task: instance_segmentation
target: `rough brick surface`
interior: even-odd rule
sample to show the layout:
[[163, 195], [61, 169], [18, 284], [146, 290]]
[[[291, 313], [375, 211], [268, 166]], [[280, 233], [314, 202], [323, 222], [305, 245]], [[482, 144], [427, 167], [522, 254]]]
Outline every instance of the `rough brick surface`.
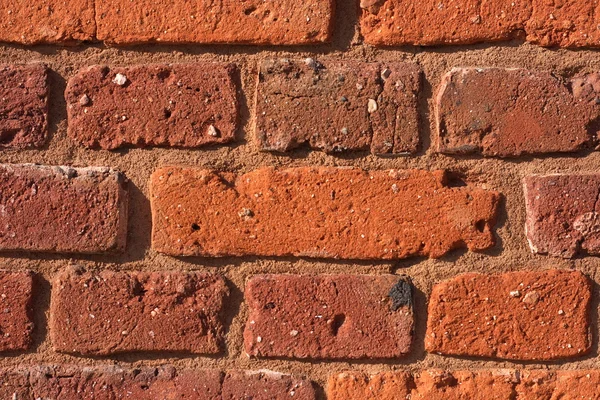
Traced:
[[327, 400], [386, 400], [409, 399], [411, 394], [411, 388], [413, 381], [412, 377], [409, 373], [400, 371], [396, 372], [383, 372], [371, 376], [362, 372], [349, 371], [336, 374], [330, 376], [327, 383]]
[[155, 273], [126, 273], [103, 271], [97, 274], [68, 269], [58, 276], [53, 286], [50, 320], [50, 330], [54, 347], [57, 351], [101, 355], [135, 351], [177, 351], [199, 353], [220, 353], [223, 339], [223, 309], [228, 290], [224, 281], [219, 276], [206, 274], [165, 272]]
[[532, 154], [575, 151], [592, 146], [597, 138], [592, 123], [597, 114], [597, 109], [589, 104], [591, 99], [585, 99], [585, 78], [580, 78], [575, 97], [568, 86], [549, 73], [528, 71], [523, 69], [473, 68], [456, 68], [445, 75], [436, 97], [437, 150], [444, 153], [478, 153], [489, 156], [511, 157], [526, 154]]
[[429, 299], [427, 332], [425, 342], [426, 349], [430, 352], [451, 355], [490, 357], [519, 360], [551, 360], [577, 356], [587, 353], [591, 348], [590, 316], [591, 284], [584, 275], [576, 271], [549, 270], [537, 272], [515, 272], [498, 275], [464, 274], [435, 286]]
[[0, 209], [2, 216], [3, 230], [0, 234], [0, 250], [17, 250], [72, 253], [97, 253], [122, 251], [125, 247], [127, 231], [127, 193], [125, 179], [122, 174], [111, 169], [98, 167], [76, 168], [57, 166], [42, 166], [30, 164], [0, 164]]
[[524, 178], [524, 187], [527, 216], [525, 229], [531, 250], [535, 253], [546, 254], [568, 258], [581, 254], [589, 254], [596, 255], [600, 254], [600, 205], [598, 201], [600, 190], [600, 175], [594, 174], [566, 175], [535, 175]]
[[592, 371], [550, 371], [534, 370], [532, 371], [521, 371], [521, 383], [516, 387], [517, 399], [556, 400], [554, 399], [569, 400], [600, 400], [600, 371], [596, 370]]
[[70, 80], [66, 92], [69, 121], [68, 134], [74, 141], [93, 148], [113, 149], [125, 146], [162, 146], [197, 147], [212, 143], [226, 143], [233, 140], [237, 127], [238, 117], [237, 90], [234, 81], [235, 65], [222, 63], [196, 63], [169, 65], [145, 65], [121, 68], [111, 68], [104, 66], [93, 66], [83, 70]]
[[74, 42], [93, 40], [95, 33], [94, 0], [41, 0], [37, 1], [17, 0], [1, 0], [0, 5], [0, 41], [27, 44], [49, 43], [66, 44]]
[[32, 319], [32, 298], [33, 286], [31, 273], [27, 272], [12, 273], [7, 271], [0, 271], [0, 309], [3, 311], [0, 314], [0, 351], [23, 350], [28, 349], [32, 342], [32, 333], [34, 325]]
[[235, 256], [248, 255], [283, 256], [288, 255], [352, 259], [395, 259], [418, 255], [439, 257], [453, 249], [465, 247], [475, 251], [488, 248], [494, 245], [493, 228], [498, 207], [499, 193], [468, 187], [448, 187], [444, 172], [408, 171], [366, 171], [349, 168], [301, 168], [283, 169], [263, 168], [240, 176], [192, 168], [168, 167], [156, 170], [151, 179], [151, 201], [153, 217], [152, 245], [155, 250], [172, 255]]
[[315, 390], [311, 382], [306, 380], [301, 379], [271, 371], [231, 371], [226, 374], [222, 387], [221, 400], [236, 400], [240, 399], [257, 400], [287, 400], [291, 399], [298, 400], [316, 400], [316, 395]]
[[168, 1], [144, 0], [137, 1], [133, 7], [129, 0], [96, 1], [96, 18], [98, 26], [97, 39], [114, 44], [131, 44], [149, 42], [174, 43], [235, 43], [295, 45], [330, 41], [333, 20], [334, 0], [326, 0], [315, 2], [299, 2], [291, 0], [280, 0], [268, 2], [257, 0], [221, 2], [217, 5], [212, 2], [189, 2], [185, 0]]
[[382, 276], [334, 275], [310, 276], [280, 275], [265, 275], [252, 278], [246, 286], [245, 297], [250, 311], [244, 335], [246, 353], [252, 356], [324, 359], [333, 358], [359, 359], [364, 358], [391, 358], [401, 356], [409, 352], [413, 333], [413, 321], [411, 283], [406, 278], [390, 275]]
[[450, 44], [467, 44], [479, 42], [492, 42], [524, 37], [528, 41], [545, 46], [578, 47], [596, 47], [600, 45], [600, 33], [597, 28], [597, 17], [600, 5], [584, 0], [578, 0], [566, 2], [549, 2], [544, 0], [522, 1], [497, 0], [485, 2], [473, 0], [451, 0], [447, 2], [440, 2], [436, 0], [426, 0], [418, 3], [400, 0], [360, 0], [360, 6], [363, 12], [360, 19], [361, 31], [367, 43], [378, 45], [402, 45], [406, 44], [427, 45]]
[[263, 150], [287, 151], [305, 145], [328, 152], [338, 152], [348, 150], [369, 150], [376, 154], [397, 153], [415, 153], [419, 143], [417, 100], [421, 77], [420, 71], [416, 64], [402, 63], [320, 62], [310, 58], [302, 61], [272, 60], [262, 62], [259, 73], [256, 107], [256, 135]]
[[30, 64], [32, 65], [12, 66], [8, 65], [0, 66], [0, 116], [0, 148], [15, 148], [19, 149], [31, 147], [41, 147], [46, 141], [48, 130], [48, 95], [47, 70], [45, 66], [40, 64]]

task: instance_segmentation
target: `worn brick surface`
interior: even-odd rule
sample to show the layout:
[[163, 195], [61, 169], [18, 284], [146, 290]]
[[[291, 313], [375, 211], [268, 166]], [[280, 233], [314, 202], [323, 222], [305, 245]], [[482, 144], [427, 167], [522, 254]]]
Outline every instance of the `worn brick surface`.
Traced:
[[42, 166], [30, 164], [0, 164], [0, 208], [2, 212], [3, 230], [0, 234], [0, 250], [20, 250], [50, 252], [81, 253], [97, 253], [122, 251], [125, 247], [127, 231], [127, 191], [124, 175], [109, 168], [98, 167], [78, 168], [59, 166]]
[[522, 69], [476, 68], [455, 68], [444, 77], [436, 97], [437, 150], [444, 153], [478, 153], [488, 156], [513, 157], [518, 155], [575, 151], [592, 146], [596, 140], [596, 133], [591, 124], [598, 113], [596, 107], [590, 105], [590, 100], [596, 101], [597, 93], [592, 100], [585, 90], [591, 87], [583, 77], [578, 79], [577, 89], [571, 94], [570, 86], [560, 81], [549, 72], [534, 72]]
[[197, 353], [220, 353], [223, 339], [223, 309], [228, 290], [223, 279], [215, 275], [191, 273], [160, 272], [152, 273], [126, 273], [103, 271], [97, 274], [87, 273], [68, 269], [56, 278], [53, 287], [50, 317], [50, 330], [54, 347], [57, 351], [101, 355], [135, 351], [181, 351]]
[[525, 370], [520, 373], [521, 379], [520, 384], [516, 386], [517, 399], [556, 400], [556, 399], [567, 400], [596, 400], [600, 399], [600, 371], [597, 370], [551, 371], [536, 370], [530, 371]]
[[226, 374], [223, 382], [221, 396], [221, 400], [237, 400], [241, 399], [256, 400], [287, 400], [291, 399], [308, 400], [313, 400], [317, 399], [315, 390], [311, 382], [307, 380], [301, 379], [271, 371], [231, 371]]
[[578, 356], [587, 353], [591, 346], [590, 317], [591, 284], [587, 277], [576, 271], [548, 270], [533, 272], [514, 272], [497, 275], [465, 274], [438, 284], [434, 288], [429, 299], [428, 318], [425, 346], [429, 352], [451, 355], [489, 357], [519, 360], [552, 360]]
[[0, 119], [0, 148], [15, 148], [19, 149], [31, 147], [40, 147], [45, 143], [48, 133], [48, 97], [47, 68], [41, 64], [32, 64], [28, 65], [8, 65], [0, 66]]
[[0, 271], [0, 309], [3, 311], [0, 314], [0, 351], [23, 350], [28, 349], [32, 342], [32, 333], [34, 325], [32, 320], [33, 314], [32, 305], [33, 307], [33, 287], [32, 276], [30, 272], [21, 272], [13, 273], [6, 271]]
[[66, 92], [69, 122], [68, 135], [78, 143], [94, 148], [113, 149], [125, 146], [135, 147], [154, 146], [196, 147], [213, 143], [227, 143], [234, 139], [238, 121], [237, 87], [234, 81], [235, 65], [222, 63], [195, 63], [170, 65], [145, 65], [117, 68], [102, 66], [87, 67], [70, 80]]
[[18, 0], [1, 0], [0, 5], [0, 41], [27, 44], [49, 43], [60, 44], [69, 44], [80, 41], [89, 41], [95, 37], [94, 0], [40, 0], [36, 1]]
[[472, 250], [480, 250], [494, 246], [493, 228], [498, 208], [499, 193], [469, 187], [448, 187], [445, 172], [407, 171], [366, 171], [349, 168], [301, 168], [283, 169], [263, 168], [240, 176], [192, 168], [167, 167], [156, 170], [151, 179], [151, 201], [153, 217], [152, 247], [157, 251], [172, 255], [194, 255], [213, 256], [234, 255], [299, 256], [356, 259], [395, 259], [418, 255], [439, 257], [452, 249], [466, 247]]
[[133, 5], [127, 0], [107, 0], [96, 2], [97, 39], [114, 44], [130, 44], [150, 42], [171, 43], [234, 43], [291, 45], [317, 43], [329, 41], [331, 37], [334, 7], [334, 0], [326, 0], [315, 2], [299, 2], [291, 0], [280, 0], [268, 2], [257, 0], [221, 2], [217, 5], [212, 2], [190, 2], [183, 0], [170, 1], [140, 0]]
[[408, 399], [410, 398], [413, 381], [412, 376], [407, 372], [400, 371], [396, 372], [384, 372], [372, 375], [360, 372], [349, 371], [331, 375], [328, 380], [327, 385], [327, 400], [387, 400]]
[[565, 2], [551, 2], [543, 0], [524, 1], [496, 0], [484, 2], [473, 0], [453, 0], [442, 2], [431, 0], [422, 1], [418, 3], [400, 0], [360, 0], [361, 14], [360, 21], [361, 31], [367, 43], [378, 45], [401, 45], [408, 44], [427, 45], [450, 44], [467, 44], [481, 42], [494, 42], [524, 37], [528, 41], [545, 46], [578, 47], [596, 47], [600, 45], [600, 33], [597, 28], [597, 17], [600, 5], [586, 0], [580, 0]]
[[535, 253], [546, 254], [568, 258], [581, 254], [600, 255], [600, 220], [598, 198], [600, 191], [600, 174], [563, 174], [561, 175], [537, 175], [529, 176], [524, 179], [524, 187], [527, 216], [525, 229], [531, 250]]
[[413, 333], [413, 321], [411, 283], [406, 278], [390, 275], [382, 276], [334, 275], [310, 276], [280, 275], [265, 275], [252, 278], [246, 286], [245, 294], [246, 302], [250, 311], [244, 334], [245, 350], [249, 355], [263, 357], [282, 357], [319, 359], [336, 358], [358, 359], [363, 358], [391, 358], [401, 356], [409, 352]]
[[518, 379], [518, 375], [512, 370], [490, 370], [454, 371], [426, 370], [415, 374], [411, 399], [416, 400], [468, 400], [502, 400], [513, 399], [514, 386]]
[[256, 135], [263, 150], [287, 151], [305, 145], [328, 152], [339, 152], [347, 150], [369, 150], [376, 154], [397, 153], [415, 153], [419, 143], [417, 99], [420, 86], [421, 74], [417, 65], [408, 63], [376, 63], [320, 61], [309, 58], [305, 60], [267, 60], [260, 66], [256, 105]]

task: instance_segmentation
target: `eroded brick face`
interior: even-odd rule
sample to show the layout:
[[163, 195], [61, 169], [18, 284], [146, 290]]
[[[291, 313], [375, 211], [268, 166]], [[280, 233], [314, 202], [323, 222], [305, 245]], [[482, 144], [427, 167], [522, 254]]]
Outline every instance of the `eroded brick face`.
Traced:
[[238, 118], [237, 88], [234, 82], [235, 66], [223, 63], [194, 63], [173, 65], [145, 65], [121, 68], [110, 68], [106, 66], [92, 66], [81, 71], [70, 80], [66, 90], [67, 106], [69, 118], [68, 134], [75, 142], [92, 148], [115, 149], [121, 147], [161, 146], [194, 148], [209, 144], [220, 144], [232, 141], [237, 130]]
[[330, 152], [342, 152], [356, 150], [368, 150], [376, 154], [415, 153], [419, 144], [419, 127], [417, 109], [417, 101], [421, 78], [421, 73], [416, 64], [404, 63], [375, 63], [320, 61], [310, 58], [304, 60], [267, 60], [260, 65], [256, 103], [256, 135], [262, 149], [283, 152], [299, 147], [305, 146]]
[[223, 321], [224, 302], [229, 294], [225, 282], [219, 276], [206, 274], [165, 272], [159, 273], [131, 273], [104, 271], [98, 274], [84, 273], [74, 269], [67, 269], [59, 275], [53, 285], [50, 327], [54, 349], [58, 351], [90, 355], [103, 355], [138, 351], [169, 351], [212, 354], [221, 353], [224, 332]]
[[0, 169], [0, 206], [2, 210], [4, 230], [0, 236], [0, 250], [5, 251], [9, 250], [64, 253], [90, 253], [121, 252], [125, 247], [127, 232], [127, 219], [128, 199], [125, 179], [122, 174], [109, 168], [96, 167], [76, 168], [57, 166], [44, 166], [29, 164], [1, 164]]
[[7, 271], [0, 271], [0, 308], [2, 311], [0, 314], [0, 351], [27, 350], [31, 345], [33, 340], [32, 333], [34, 327], [33, 318], [33, 278], [31, 272], [18, 272], [14, 273]]
[[169, 255], [235, 256], [252, 255], [275, 256], [291, 255], [326, 258], [361, 259], [396, 259], [419, 255], [439, 257], [453, 249], [466, 247], [472, 250], [482, 250], [494, 245], [493, 227], [495, 223], [499, 198], [499, 193], [468, 187], [448, 187], [444, 172], [408, 171], [365, 171], [358, 169], [326, 168], [259, 169], [243, 175], [236, 175], [192, 168], [166, 167], [157, 170], [151, 177], [151, 201], [153, 216], [152, 248]]
[[585, 355], [591, 349], [590, 316], [591, 286], [587, 277], [576, 271], [548, 270], [536, 272], [514, 272], [497, 275], [465, 274], [438, 284], [434, 287], [429, 300], [427, 332], [425, 341], [426, 351], [448, 355], [487, 357], [518, 360], [554, 360]]
[[394, 358], [407, 354], [410, 349], [413, 331], [412, 294], [411, 282], [405, 278], [390, 275], [384, 276], [328, 275], [315, 276], [267, 275], [253, 278], [246, 286], [245, 297], [250, 311], [244, 334], [245, 350], [249, 355], [263, 357], [277, 357], [321, 359], [342, 358], [350, 359], [371, 358]]

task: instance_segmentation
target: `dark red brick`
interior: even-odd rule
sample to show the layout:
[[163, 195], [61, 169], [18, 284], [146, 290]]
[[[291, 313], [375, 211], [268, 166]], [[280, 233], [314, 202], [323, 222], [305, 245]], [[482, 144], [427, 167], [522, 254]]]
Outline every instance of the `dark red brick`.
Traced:
[[167, 167], [156, 170], [151, 179], [151, 201], [153, 216], [152, 248], [168, 255], [236, 256], [248, 255], [281, 256], [290, 255], [325, 258], [364, 259], [395, 259], [418, 255], [439, 257], [453, 249], [466, 247], [472, 250], [486, 249], [494, 245], [494, 227], [500, 194], [471, 187], [448, 187], [444, 171], [366, 171], [349, 168], [301, 168], [283, 169], [263, 168], [240, 176], [192, 168]]
[[0, 4], [0, 14], [2, 18], [0, 22], [0, 41], [27, 44], [51, 43], [56, 44], [71, 44], [75, 42], [93, 40], [96, 31], [94, 4], [94, 0], [40, 0], [36, 1], [18, 0], [2, 0]]
[[301, 2], [290, 0], [282, 0], [275, 2], [266, 2], [258, 0], [232, 1], [222, 2], [217, 5], [210, 2], [191, 2], [184, 0], [167, 1], [163, 0], [138, 0], [134, 5], [128, 0], [105, 0], [96, 2], [97, 38], [109, 43], [121, 45], [152, 42], [165, 43], [225, 43], [290, 45], [326, 42], [330, 40], [333, 22], [334, 0], [325, 0], [317, 2]]
[[222, 63], [197, 63], [169, 65], [145, 65], [117, 68], [102, 66], [93, 66], [81, 71], [69, 81], [66, 92], [69, 121], [68, 134], [74, 141], [93, 148], [114, 149], [125, 146], [159, 146], [198, 147], [213, 143], [226, 143], [234, 140], [238, 121], [237, 87], [234, 81], [235, 65]]
[[13, 148], [20, 149], [32, 147], [40, 147], [46, 143], [48, 132], [48, 95], [47, 70], [45, 66], [40, 64], [30, 64], [17, 66], [5, 65], [0, 67], [0, 123], [0, 148]]
[[245, 297], [249, 315], [244, 334], [245, 350], [250, 356], [325, 359], [395, 358], [406, 354], [410, 351], [413, 331], [412, 291], [410, 281], [403, 277], [390, 275], [380, 276], [336, 275], [308, 276], [284, 275], [265, 275], [252, 278], [246, 286]]
[[130, 273], [105, 271], [96, 274], [67, 270], [57, 277], [53, 286], [49, 328], [55, 350], [82, 354], [102, 355], [136, 351], [171, 351], [214, 354], [222, 351], [223, 333], [223, 309], [228, 290], [223, 279], [215, 275], [192, 273], [159, 272], [153, 273], [134, 272]]
[[313, 400], [317, 399], [315, 390], [311, 382], [306, 380], [301, 379], [271, 371], [231, 371], [226, 374], [222, 387], [221, 400], [234, 400], [245, 399], [252, 400]]
[[27, 350], [32, 343], [32, 333], [34, 325], [32, 318], [32, 295], [33, 289], [32, 276], [30, 272], [20, 272], [14, 273], [7, 271], [0, 271], [0, 308], [2, 311], [0, 314], [0, 351]]
[[60, 166], [42, 166], [30, 164], [0, 164], [0, 213], [3, 219], [3, 231], [0, 235], [0, 251], [12, 250], [71, 253], [97, 253], [122, 251], [125, 247], [127, 231], [127, 209], [128, 201], [125, 179], [122, 174], [111, 169], [99, 167], [75, 168]]
[[525, 229], [531, 250], [535, 253], [570, 258], [580, 254], [589, 254], [596, 255], [600, 254], [600, 220], [598, 198], [600, 191], [600, 174], [562, 174], [560, 175], [535, 175], [524, 178], [524, 188], [527, 216]]
[[433, 290], [429, 300], [427, 332], [425, 343], [427, 351], [447, 355], [489, 357], [518, 360], [553, 360], [579, 356], [587, 353], [591, 347], [590, 315], [591, 285], [589, 279], [577, 271], [548, 270], [535, 272], [531, 271], [514, 272], [497, 275], [465, 274], [436, 285]]
[[487, 156], [512, 157], [527, 154], [570, 152], [592, 147], [596, 141], [596, 133], [590, 125], [597, 114], [597, 109], [582, 99], [584, 82], [580, 79], [579, 90], [574, 97], [568, 85], [562, 82], [550, 73], [529, 71], [522, 69], [474, 68], [456, 68], [445, 75], [436, 97], [437, 150], [443, 153], [478, 153]]
[[256, 106], [256, 135], [263, 150], [286, 151], [305, 145], [328, 152], [339, 152], [349, 150], [368, 150], [377, 154], [416, 153], [419, 142], [417, 99], [421, 81], [421, 72], [416, 64], [404, 63], [320, 62], [310, 58], [304, 60], [271, 60], [263, 62], [260, 67]]

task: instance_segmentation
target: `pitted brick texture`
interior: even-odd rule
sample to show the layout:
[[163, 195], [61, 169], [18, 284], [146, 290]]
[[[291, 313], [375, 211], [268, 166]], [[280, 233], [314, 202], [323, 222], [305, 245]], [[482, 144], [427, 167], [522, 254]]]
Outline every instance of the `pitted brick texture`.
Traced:
[[67, 270], [56, 278], [53, 286], [50, 327], [54, 348], [58, 351], [92, 355], [102, 355], [136, 351], [171, 351], [214, 354], [221, 352], [223, 339], [223, 309], [228, 290], [222, 278], [209, 274], [164, 272], [156, 273], [125, 273], [105, 271], [96, 274]]
[[0, 271], [0, 311], [0, 347], [0, 351], [25, 350], [31, 346], [32, 342], [32, 332], [34, 327], [33, 320], [33, 278], [31, 272], [18, 272]]
[[417, 109], [417, 98], [421, 83], [421, 72], [416, 64], [404, 63], [375, 63], [320, 61], [310, 58], [304, 60], [265, 60], [260, 67], [257, 90], [255, 131], [262, 150], [287, 151], [305, 145], [328, 152], [341, 152], [355, 150], [368, 150], [376, 154], [415, 153], [419, 144], [419, 127]]
[[494, 245], [493, 231], [500, 194], [471, 187], [448, 187], [444, 171], [366, 171], [350, 168], [301, 168], [283, 169], [263, 168], [240, 176], [192, 168], [166, 167], [157, 170], [151, 177], [151, 201], [153, 216], [152, 248], [168, 255], [236, 256], [251, 255], [276, 256], [292, 255], [325, 258], [362, 259], [396, 259], [419, 255], [439, 257], [453, 249], [466, 247], [472, 250], [482, 250]]
[[170, 65], [144, 65], [120, 68], [111, 68], [104, 66], [93, 66], [83, 70], [70, 80], [66, 92], [69, 119], [68, 134], [75, 141], [87, 147], [109, 149], [125, 147], [165, 146], [194, 148], [213, 143], [226, 143], [232, 141], [236, 132], [238, 121], [237, 89], [234, 79], [236, 69], [234, 65], [222, 63], [194, 63]]
[[412, 340], [413, 326], [411, 283], [405, 278], [389, 275], [385, 276], [329, 275], [316, 276], [266, 275], [252, 278], [246, 286], [245, 297], [250, 311], [244, 334], [245, 350], [250, 356], [323, 359], [342, 358], [352, 359], [369, 358], [392, 358], [402, 356], [409, 352]]
[[514, 272], [497, 275], [465, 274], [438, 284], [434, 287], [429, 300], [427, 332], [425, 342], [426, 349], [430, 352], [449, 355], [489, 357], [518, 360], [551, 360], [575, 357], [586, 354], [591, 348], [590, 314], [591, 302], [591, 285], [589, 279], [578, 271], [548, 270], [536, 272]]
[[92, 253], [119, 252], [124, 250], [127, 233], [127, 211], [128, 199], [125, 179], [122, 174], [111, 169], [99, 167], [77, 168], [53, 166], [42, 166], [30, 164], [0, 164], [0, 208], [3, 220], [3, 230], [0, 234], [0, 250], [5, 251], [9, 250], [70, 253]]

